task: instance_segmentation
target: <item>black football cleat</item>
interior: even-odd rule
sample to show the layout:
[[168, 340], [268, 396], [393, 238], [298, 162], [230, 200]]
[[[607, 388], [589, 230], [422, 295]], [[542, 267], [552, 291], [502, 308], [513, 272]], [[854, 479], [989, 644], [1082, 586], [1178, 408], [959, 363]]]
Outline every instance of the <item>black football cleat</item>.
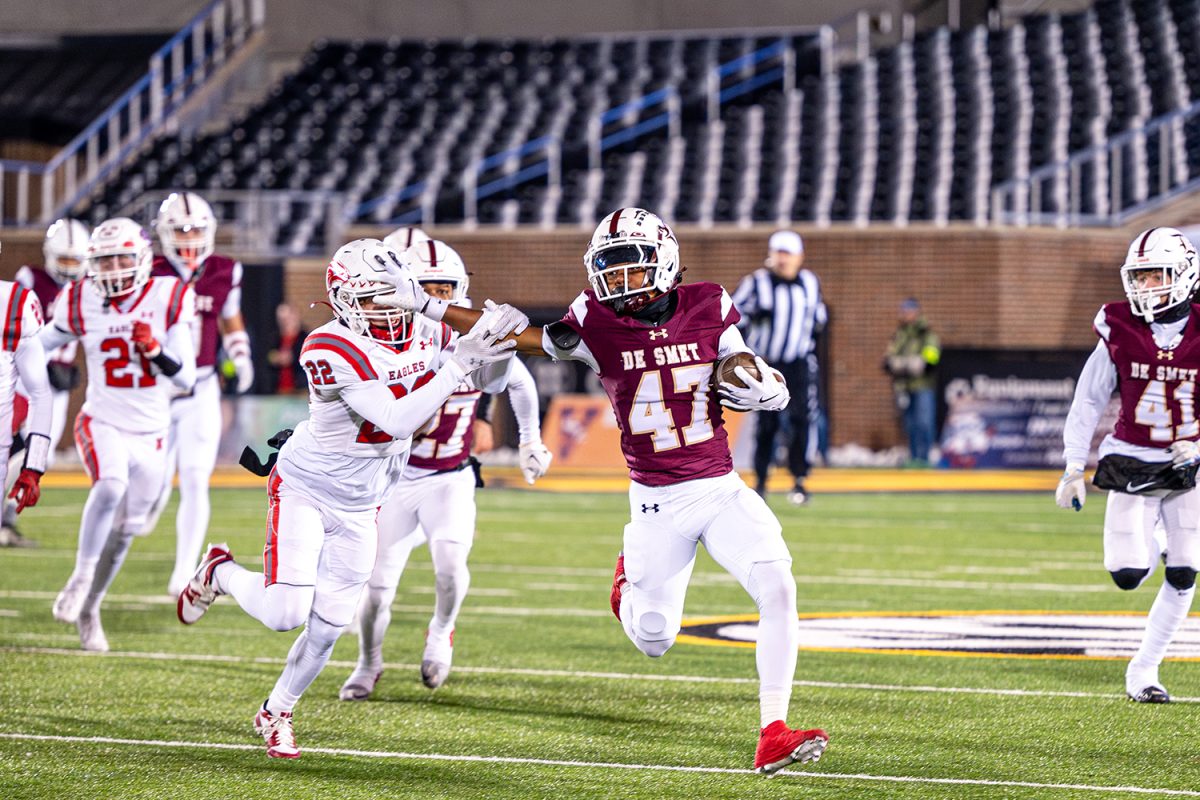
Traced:
[[1130, 700], [1140, 703], [1159, 704], [1165, 704], [1170, 702], [1170, 697], [1167, 691], [1163, 687], [1152, 684], [1135, 693], [1127, 693]]

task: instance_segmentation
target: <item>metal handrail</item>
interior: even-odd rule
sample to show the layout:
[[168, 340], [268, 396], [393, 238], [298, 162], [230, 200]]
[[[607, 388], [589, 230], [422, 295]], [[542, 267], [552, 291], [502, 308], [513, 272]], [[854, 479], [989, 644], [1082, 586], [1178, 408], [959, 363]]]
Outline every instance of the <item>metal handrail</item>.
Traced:
[[[1102, 143], [1077, 151], [1064, 160], [1039, 167], [1024, 177], [1014, 178], [997, 185], [991, 189], [991, 217], [993, 224], [1023, 226], [1039, 224], [1063, 227], [1070, 225], [1120, 225], [1133, 216], [1149, 211], [1175, 197], [1194, 190], [1200, 183], [1200, 175], [1193, 175], [1186, 161], [1179, 163], [1173, 143], [1176, 136], [1185, 136], [1184, 125], [1200, 116], [1200, 100], [1186, 107], [1155, 117], [1138, 128], [1123, 132]], [[1123, 183], [1128, 159], [1145, 161], [1154, 136], [1158, 141], [1158, 181], [1147, 196], [1130, 203]], [[1107, 185], [1095, 189], [1097, 210], [1086, 212], [1082, 183], [1083, 169], [1093, 167], [1095, 182], [1107, 179]], [[1043, 198], [1054, 195], [1067, 197], [1065, 207], [1051, 208], [1044, 205]], [[1047, 191], [1044, 186], [1049, 183], [1058, 191]], [[1174, 177], [1181, 171], [1185, 178]]]
[[[265, 18], [265, 0], [213, 0], [148, 58], [148, 71], [47, 162], [42, 164], [0, 159], [0, 220], [22, 225], [34, 222], [45, 224], [69, 211], [134, 150], [168, 123], [173, 113], [204, 84], [192, 78], [236, 55], [252, 33], [261, 29]], [[16, 174], [15, 213], [10, 213], [3, 190], [5, 173]], [[36, 215], [30, 214], [31, 179], [39, 182], [40, 207]], [[189, 63], [184, 63], [190, 43]]]
[[[464, 217], [472, 224], [476, 220], [478, 200], [544, 175], [549, 175], [550, 186], [558, 186], [561, 181], [561, 142], [555, 137], [543, 136], [515, 147], [482, 158], [464, 171]], [[604, 151], [665, 127], [671, 137], [679, 136], [680, 98], [676, 86], [668, 85], [608, 109], [589, 121], [588, 150], [589, 168], [597, 168]], [[777, 41], [712, 68], [709, 77], [709, 116], [719, 112], [720, 106], [736, 97], [776, 81], [784, 81], [785, 91], [793, 87], [795, 56], [791, 36], [784, 36]], [[396, 190], [364, 201], [352, 210], [346, 209], [351, 218], [359, 218], [386, 203], [398, 204], [424, 193], [426, 189], [425, 181], [421, 180]], [[479, 175], [502, 164], [526, 158], [543, 150], [546, 155], [538, 161], [514, 170], [505, 176], [480, 184]], [[777, 57], [783, 57], [783, 64], [727, 87], [721, 87], [722, 80], [732, 74]], [[409, 210], [391, 218], [387, 224], [432, 223], [423, 208]], [[660, 105], [666, 107], [663, 112], [644, 120], [636, 119], [644, 112]], [[627, 117], [631, 118], [628, 124], [604, 134], [605, 126]]]

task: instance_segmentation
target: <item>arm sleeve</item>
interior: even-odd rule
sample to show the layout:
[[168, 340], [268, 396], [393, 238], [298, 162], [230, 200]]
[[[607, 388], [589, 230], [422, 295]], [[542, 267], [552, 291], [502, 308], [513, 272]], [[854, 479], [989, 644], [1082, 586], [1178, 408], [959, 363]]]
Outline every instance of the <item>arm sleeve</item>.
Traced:
[[178, 388], [186, 392], [191, 390], [194, 386], [196, 374], [196, 364], [193, 340], [191, 328], [186, 322], [180, 321], [168, 329], [166, 337], [166, 341], [162, 346], [162, 355], [181, 365], [175, 373], [168, 376], [170, 381]]
[[[452, 360], [443, 365], [429, 382], [399, 398], [394, 397], [392, 391], [380, 380], [358, 380], [341, 389], [341, 399], [360, 416], [369, 421], [379, 429], [398, 439], [410, 438], [417, 430], [421, 429], [467, 376], [461, 367]], [[331, 361], [341, 361], [336, 356]]]
[[29, 439], [24, 466], [39, 472], [44, 472], [47, 466], [52, 412], [52, 389], [49, 383], [45, 353], [41, 339], [43, 324], [41, 306], [36, 296], [29, 292], [19, 313], [20, 323], [14, 350], [15, 366], [29, 403]]
[[1117, 385], [1117, 372], [1104, 341], [1100, 341], [1089, 357], [1078, 379], [1073, 400], [1064, 429], [1064, 458], [1067, 464], [1086, 464], [1090, 452], [1091, 440], [1100, 418], [1106, 408]]
[[222, 307], [220, 315], [222, 319], [229, 319], [241, 313], [241, 286], [243, 275], [243, 266], [241, 261], [234, 262], [232, 278], [232, 287], [226, 298]]
[[519, 441], [523, 444], [540, 440], [539, 406], [537, 388], [532, 375], [523, 363], [514, 358], [507, 386], [510, 403], [517, 421], [519, 432]]

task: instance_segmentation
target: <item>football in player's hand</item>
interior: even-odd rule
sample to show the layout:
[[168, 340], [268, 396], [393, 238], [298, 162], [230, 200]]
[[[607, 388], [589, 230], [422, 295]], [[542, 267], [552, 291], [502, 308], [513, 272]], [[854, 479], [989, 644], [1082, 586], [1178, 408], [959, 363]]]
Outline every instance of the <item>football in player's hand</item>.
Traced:
[[734, 372], [736, 367], [741, 366], [753, 377], [757, 379], [761, 377], [753, 355], [743, 352], [735, 352], [720, 359], [715, 363], [712, 375], [712, 384], [714, 389], [722, 382], [729, 383], [740, 388], [745, 388], [745, 384]]

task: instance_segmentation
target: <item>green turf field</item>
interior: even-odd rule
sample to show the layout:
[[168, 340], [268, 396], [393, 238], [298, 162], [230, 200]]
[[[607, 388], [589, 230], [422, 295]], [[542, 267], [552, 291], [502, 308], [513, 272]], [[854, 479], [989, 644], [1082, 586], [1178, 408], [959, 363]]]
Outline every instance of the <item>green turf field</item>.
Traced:
[[[270, 761], [250, 724], [296, 634], [269, 632], [223, 597], [193, 629], [179, 625], [165, 590], [174, 549], [173, 513], [153, 536], [138, 540], [103, 609], [111, 654], [81, 656], [74, 628], [53, 621], [49, 605], [71, 570], [82, 491], [48, 490], [23, 529], [42, 544], [37, 550], [0, 550], [0, 798], [548, 798], [807, 797], [1019, 798], [1118, 797], [1153, 789], [1200, 797], [1199, 706], [1200, 662], [1168, 662], [1161, 675], [1178, 703], [1144, 707], [1123, 699], [1124, 661], [934, 656], [801, 651], [790, 724], [827, 729], [832, 743], [820, 763], [769, 779], [750, 773], [758, 723], [753, 650], [682, 642], [659, 661], [638, 654], [607, 609], [611, 571], [629, 505], [621, 495], [563, 495], [491, 490], [482, 492], [471, 592], [458, 625], [454, 674], [435, 694], [420, 685], [417, 664], [433, 596], [427, 549], [417, 551], [398, 592], [386, 654], [389, 666], [371, 702], [351, 705], [336, 698], [355, 653], [356, 639], [343, 636], [328, 667], [296, 709], [299, 761]], [[1057, 510], [1050, 495], [912, 495], [820, 495], [804, 510], [774, 501], [795, 559], [800, 613], [983, 610], [1144, 611], [1152, 602], [1162, 571], [1134, 594], [1112, 588], [1099, 560], [1102, 503], [1095, 497], [1081, 515]], [[265, 497], [261, 491], [215, 491], [212, 537], [228, 540], [239, 560], [254, 566], [261, 551]], [[688, 599], [688, 618], [752, 613], [755, 607], [741, 589], [702, 554]]]

